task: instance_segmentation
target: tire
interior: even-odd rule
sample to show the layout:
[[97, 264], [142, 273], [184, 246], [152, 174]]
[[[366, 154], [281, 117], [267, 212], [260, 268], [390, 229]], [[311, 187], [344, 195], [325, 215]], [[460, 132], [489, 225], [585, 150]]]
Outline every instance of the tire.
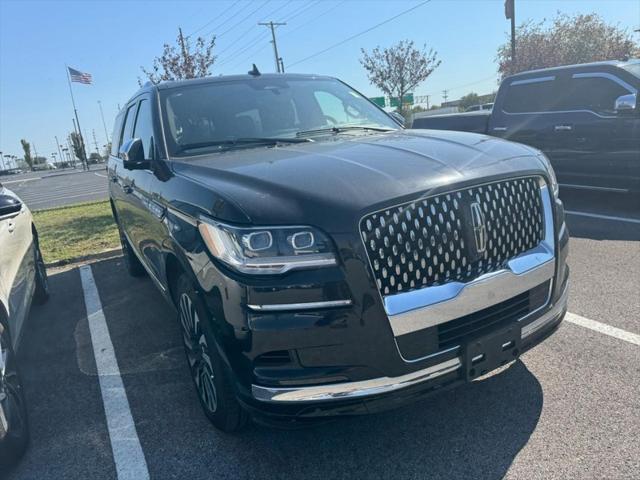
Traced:
[[5, 325], [0, 322], [0, 354], [5, 361], [0, 360], [0, 468], [4, 469], [16, 463], [24, 453], [29, 442], [29, 430], [27, 413], [23, 389], [18, 372], [9, 332]]
[[140, 277], [146, 275], [146, 271], [138, 258], [134, 252], [129, 242], [123, 232], [121, 227], [118, 225], [119, 234], [126, 268], [129, 275], [136, 277]]
[[40, 305], [44, 304], [48, 300], [50, 295], [48, 278], [45, 264], [40, 249], [37, 235], [34, 235], [34, 245], [35, 267], [35, 288], [33, 300], [35, 304]]
[[225, 432], [232, 432], [240, 430], [247, 423], [248, 415], [242, 408], [237, 399], [229, 375], [217, 350], [211, 326], [211, 317], [186, 275], [181, 274], [176, 283], [175, 294], [175, 300], [178, 312], [178, 320], [182, 330], [183, 341], [189, 367], [199, 400], [205, 414], [215, 427]]

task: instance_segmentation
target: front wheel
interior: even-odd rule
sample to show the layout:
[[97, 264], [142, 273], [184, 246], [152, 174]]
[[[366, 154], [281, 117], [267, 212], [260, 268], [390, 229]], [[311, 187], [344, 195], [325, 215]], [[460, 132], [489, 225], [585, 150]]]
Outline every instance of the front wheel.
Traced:
[[140, 277], [146, 274], [146, 272], [142, 264], [134, 252], [127, 238], [124, 234], [121, 227], [118, 226], [119, 233], [123, 255], [126, 268], [129, 274], [134, 277]]
[[247, 423], [247, 415], [240, 405], [236, 397], [228, 374], [223, 367], [222, 360], [217, 350], [210, 323], [210, 315], [195, 291], [186, 275], [182, 274], [178, 279], [175, 291], [175, 298], [178, 311], [178, 318], [182, 329], [183, 341], [190, 370], [202, 408], [209, 419], [218, 429], [227, 432], [232, 432], [240, 429]]
[[16, 359], [13, 352], [10, 335], [8, 330], [3, 323], [0, 323], [0, 467], [7, 467], [16, 462], [23, 455], [29, 440], [29, 432], [26, 407], [22, 385], [17, 370]]

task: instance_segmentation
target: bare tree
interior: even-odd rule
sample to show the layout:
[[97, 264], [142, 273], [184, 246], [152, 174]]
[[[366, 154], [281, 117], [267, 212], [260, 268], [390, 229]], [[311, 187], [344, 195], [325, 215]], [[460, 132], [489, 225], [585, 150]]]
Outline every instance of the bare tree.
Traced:
[[[157, 84], [163, 81], [177, 80], [204, 77], [209, 75], [211, 66], [214, 64], [216, 57], [213, 53], [216, 38], [214, 36], [208, 41], [201, 37], [196, 39], [193, 51], [190, 42], [189, 37], [185, 37], [182, 32], [180, 27], [176, 41], [176, 45], [164, 44], [163, 54], [153, 60], [153, 65], [150, 71], [141, 66], [143, 72], [152, 83]], [[139, 83], [142, 83], [139, 78]]]
[[426, 50], [426, 45], [421, 49], [415, 47], [413, 41], [403, 40], [388, 48], [382, 49], [378, 46], [369, 53], [365, 49], [361, 49], [362, 55], [360, 62], [366, 71], [370, 82], [379, 88], [386, 94], [400, 99], [400, 112], [404, 112], [403, 101], [407, 93], [411, 92], [416, 86], [425, 81], [428, 77], [441, 63], [437, 58], [437, 53], [432, 49]]
[[33, 170], [33, 158], [31, 154], [31, 146], [29, 142], [24, 139], [21, 139], [20, 142], [22, 146], [24, 153], [24, 160], [25, 162], [28, 166], [30, 170]]
[[71, 146], [75, 155], [80, 161], [83, 167], [83, 168], [87, 168], [87, 161], [85, 157], [85, 151], [83, 147], [83, 143], [80, 135], [76, 132], [72, 132], [70, 135], [72, 145]]
[[558, 13], [551, 23], [544, 21], [537, 23], [528, 21], [519, 26], [516, 32], [516, 62], [512, 62], [510, 41], [498, 47], [497, 57], [499, 72], [503, 76], [528, 70], [605, 60], [624, 59], [640, 55], [640, 45], [632, 39], [631, 33], [615, 25], [607, 24], [602, 17], [594, 13], [571, 16]]

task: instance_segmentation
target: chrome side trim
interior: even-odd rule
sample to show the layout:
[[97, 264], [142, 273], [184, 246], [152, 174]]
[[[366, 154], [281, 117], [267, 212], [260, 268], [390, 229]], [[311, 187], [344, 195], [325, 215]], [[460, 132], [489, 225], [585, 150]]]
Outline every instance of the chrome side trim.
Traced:
[[553, 278], [555, 271], [555, 244], [551, 195], [548, 186], [544, 183], [540, 188], [541, 201], [543, 205], [545, 230], [544, 237], [538, 246], [508, 261], [505, 269], [483, 275], [468, 283], [454, 282], [384, 297], [383, 301], [394, 335], [398, 336], [434, 326], [494, 305], [533, 288], [538, 285]]
[[572, 75], [572, 78], [603, 78], [609, 80], [626, 89], [630, 93], [638, 93], [638, 90], [631, 85], [626, 82], [618, 77], [612, 74], [605, 72], [584, 72], [582, 73], [576, 73]]
[[587, 185], [570, 184], [564, 183], [559, 183], [559, 186], [574, 189], [582, 189], [602, 191], [620, 192], [625, 193], [629, 191], [628, 189], [617, 188], [611, 187], [606, 187]]
[[544, 77], [538, 77], [520, 80], [516, 80], [510, 83], [509, 86], [514, 86], [530, 84], [547, 82], [552, 81], [554, 81], [556, 77], [554, 76], [546, 76]]
[[567, 307], [568, 293], [568, 282], [560, 297], [551, 309], [532, 322], [522, 327], [521, 334], [521, 338], [524, 339], [530, 335], [538, 331], [559, 317]]
[[461, 358], [457, 357], [436, 365], [397, 377], [383, 377], [367, 380], [315, 386], [277, 388], [252, 385], [252, 394], [256, 400], [273, 403], [288, 402], [318, 402], [366, 397], [395, 391], [436, 378], [455, 371], [462, 366]]
[[295, 310], [311, 310], [329, 308], [345, 307], [352, 305], [352, 300], [347, 299], [345, 300], [325, 301], [300, 303], [280, 304], [272, 304], [262, 305], [252, 304], [246, 305], [249, 309], [260, 312], [290, 311]]

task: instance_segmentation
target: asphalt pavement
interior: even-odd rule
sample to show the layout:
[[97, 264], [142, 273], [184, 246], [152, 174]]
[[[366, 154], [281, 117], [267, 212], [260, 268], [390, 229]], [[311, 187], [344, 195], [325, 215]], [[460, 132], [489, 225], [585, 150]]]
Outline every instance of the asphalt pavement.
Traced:
[[[149, 279], [128, 277], [121, 258], [90, 264], [135, 428], [136, 440], [143, 450], [145, 467], [152, 479], [264, 478], [531, 479], [636, 479], [640, 470], [640, 345], [566, 320], [555, 334], [514, 363], [492, 375], [396, 411], [370, 416], [342, 419], [326, 425], [288, 432], [252, 425], [237, 435], [218, 433], [203, 416], [187, 368], [175, 317]], [[117, 474], [110, 431], [108, 427], [98, 373], [78, 267], [51, 273], [51, 302], [32, 309], [20, 355], [31, 423], [32, 445], [8, 479], [113, 479]], [[579, 212], [567, 216], [571, 234], [569, 263], [572, 270], [569, 310], [573, 315], [623, 330], [635, 339], [640, 335], [640, 207], [629, 197], [610, 197], [562, 192], [569, 211]]]
[[31, 172], [23, 174], [0, 177], [0, 183], [16, 193], [27, 205], [32, 210], [38, 210], [63, 206], [84, 202], [108, 199], [108, 185], [105, 164], [93, 165], [89, 171], [73, 169], [48, 171], [44, 172]]

